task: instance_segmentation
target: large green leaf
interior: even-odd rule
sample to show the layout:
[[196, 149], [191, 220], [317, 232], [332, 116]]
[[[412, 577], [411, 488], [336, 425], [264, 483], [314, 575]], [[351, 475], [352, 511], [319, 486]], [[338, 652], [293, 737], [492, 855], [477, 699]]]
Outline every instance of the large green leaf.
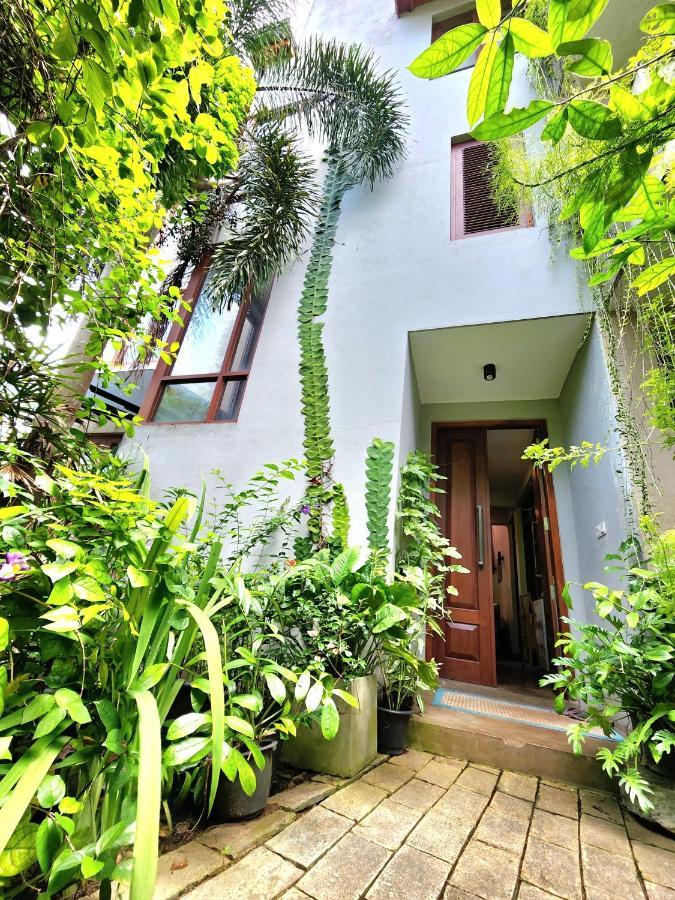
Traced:
[[503, 111], [508, 100], [513, 71], [515, 55], [514, 41], [508, 32], [496, 52], [490, 75], [485, 104], [485, 115], [488, 116], [494, 113]]
[[548, 31], [555, 49], [562, 43], [583, 38], [591, 27], [599, 17], [607, 4], [608, 0], [549, 0], [548, 13]]
[[[3, 804], [0, 819], [0, 854], [5, 850], [38, 789], [54, 761], [67, 741], [66, 737], [51, 741], [43, 739], [32, 747], [10, 770], [0, 783], [0, 792], [6, 784], [15, 784], [13, 789]], [[21, 772], [18, 780], [13, 777], [13, 772]]]
[[553, 115], [548, 121], [541, 134], [541, 141], [551, 140], [554, 146], [561, 140], [565, 132], [567, 125], [567, 121], [568, 115], [565, 107]]
[[612, 71], [613, 61], [612, 48], [609, 41], [595, 38], [588, 38], [579, 40], [566, 42], [558, 46], [557, 53], [561, 56], [579, 56], [579, 59], [566, 65], [566, 69], [574, 74], [586, 77], [595, 77], [607, 74]]
[[409, 70], [419, 78], [434, 79], [449, 74], [468, 58], [478, 47], [487, 31], [484, 25], [477, 23], [466, 23], [445, 33], [429, 47], [422, 52], [409, 66]]
[[23, 822], [13, 833], [10, 840], [4, 850], [0, 854], [0, 879], [13, 878], [30, 868], [37, 859], [36, 843], [37, 825], [30, 822]]
[[548, 33], [544, 31], [528, 20], [518, 17], [510, 17], [508, 25], [516, 50], [530, 58], [536, 58], [545, 57], [553, 54], [554, 50], [551, 39]]
[[472, 130], [472, 134], [477, 140], [486, 141], [500, 140], [523, 131], [542, 119], [554, 106], [552, 102], [544, 100], [533, 100], [527, 107], [521, 108], [517, 107], [506, 113], [494, 113]]
[[603, 104], [593, 101], [576, 99], [570, 102], [568, 106], [568, 117], [570, 125], [580, 136], [593, 140], [607, 140], [617, 137], [622, 131], [621, 121]]
[[640, 26], [643, 31], [650, 34], [675, 34], [675, 4], [672, 2], [657, 5], [650, 10], [644, 17], [641, 22]]
[[476, 62], [469, 85], [467, 100], [467, 119], [471, 127], [485, 114], [485, 106], [493, 68], [498, 52], [498, 44], [494, 33], [484, 46]]
[[162, 757], [160, 720], [155, 699], [149, 691], [141, 691], [134, 696], [138, 708], [139, 756], [136, 824], [130, 892], [130, 900], [151, 900], [154, 894], [157, 868], [160, 818]]
[[478, 17], [480, 23], [489, 29], [495, 28], [499, 23], [501, 19], [501, 0], [476, 0], [476, 10]]
[[632, 286], [641, 296], [656, 288], [665, 282], [675, 277], [675, 257], [670, 256], [650, 266], [640, 273], [638, 277], [633, 280]]

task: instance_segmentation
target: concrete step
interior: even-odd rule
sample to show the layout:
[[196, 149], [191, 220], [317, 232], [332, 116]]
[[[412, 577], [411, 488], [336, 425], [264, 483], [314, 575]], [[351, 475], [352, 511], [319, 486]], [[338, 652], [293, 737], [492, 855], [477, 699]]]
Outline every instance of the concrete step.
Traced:
[[574, 755], [564, 732], [504, 719], [433, 706], [429, 702], [423, 715], [412, 716], [409, 730], [409, 743], [411, 747], [440, 755], [451, 756], [482, 764], [591, 788], [616, 792], [616, 785], [605, 775], [594, 755], [601, 746], [614, 746], [612, 742], [587, 738], [582, 755]]

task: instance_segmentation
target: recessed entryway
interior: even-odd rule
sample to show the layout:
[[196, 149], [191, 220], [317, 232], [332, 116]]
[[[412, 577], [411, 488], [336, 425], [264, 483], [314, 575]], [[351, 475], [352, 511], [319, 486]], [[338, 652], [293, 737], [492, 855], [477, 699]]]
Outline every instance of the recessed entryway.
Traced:
[[534, 468], [530, 462], [522, 459], [524, 448], [547, 434], [544, 421], [507, 421], [478, 423], [436, 423], [433, 428], [432, 448], [443, 478], [445, 493], [437, 496], [444, 533], [462, 554], [468, 574], [451, 573], [447, 584], [458, 592], [447, 596], [450, 619], [445, 623], [444, 634], [429, 641], [428, 653], [439, 661], [441, 676], [456, 681], [539, 693], [538, 680], [550, 667], [561, 616], [566, 614], [562, 599], [563, 575], [554, 491], [550, 474]]

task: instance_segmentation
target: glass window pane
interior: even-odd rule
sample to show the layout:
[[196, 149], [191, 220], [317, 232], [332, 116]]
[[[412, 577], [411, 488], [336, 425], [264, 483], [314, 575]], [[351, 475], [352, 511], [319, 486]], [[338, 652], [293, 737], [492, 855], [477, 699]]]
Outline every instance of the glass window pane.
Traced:
[[256, 293], [249, 304], [245, 319], [232, 364], [232, 371], [247, 371], [250, 367], [257, 339], [263, 320], [269, 297], [269, 286], [261, 292]]
[[159, 404], [153, 418], [154, 421], [165, 422], [205, 421], [208, 409], [213, 393], [215, 382], [195, 382], [183, 384], [166, 384], [163, 389]]
[[232, 421], [236, 419], [243, 396], [246, 379], [226, 381], [223, 396], [219, 408], [216, 412], [216, 419], [220, 421]]
[[239, 309], [239, 304], [236, 297], [228, 309], [216, 310], [212, 308], [209, 286], [211, 276], [209, 272], [196, 303], [172, 370], [172, 375], [215, 373], [220, 371]]

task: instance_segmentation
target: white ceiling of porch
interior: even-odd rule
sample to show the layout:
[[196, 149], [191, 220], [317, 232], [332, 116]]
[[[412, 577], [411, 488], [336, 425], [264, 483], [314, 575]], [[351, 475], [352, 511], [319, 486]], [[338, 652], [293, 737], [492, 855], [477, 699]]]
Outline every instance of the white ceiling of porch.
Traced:
[[[421, 404], [554, 399], [558, 397], [587, 328], [588, 315], [584, 314], [412, 332], [410, 342]], [[487, 363], [495, 363], [497, 371], [497, 378], [490, 383], [483, 379], [483, 366]]]

